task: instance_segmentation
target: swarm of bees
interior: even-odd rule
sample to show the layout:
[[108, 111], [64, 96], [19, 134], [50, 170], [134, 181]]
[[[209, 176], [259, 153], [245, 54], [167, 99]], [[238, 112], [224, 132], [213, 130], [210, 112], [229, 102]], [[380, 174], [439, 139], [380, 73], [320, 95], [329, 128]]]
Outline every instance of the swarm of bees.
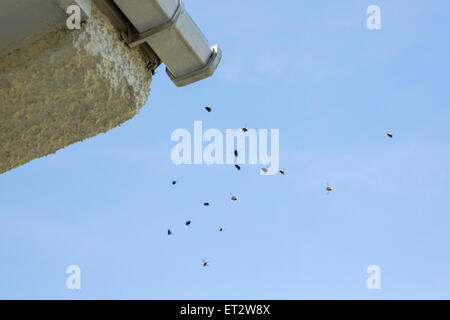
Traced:
[[[325, 190], [328, 194], [334, 190], [327, 182]], [[230, 202], [234, 202], [238, 200], [238, 197], [230, 193]], [[210, 262], [202, 259], [202, 267], [206, 267], [210, 266]], [[393, 138], [393, 134], [391, 130], [387, 130], [386, 134], [389, 138]], [[233, 154], [237, 159], [239, 156], [239, 150], [234, 150]], [[261, 168], [261, 172], [268, 173], [269, 169], [266, 167]], [[286, 173], [284, 168], [277, 171], [284, 176]], [[246, 126], [240, 129], [245, 133], [248, 132], [248, 128]], [[205, 109], [207, 112], [211, 112], [212, 108], [206, 105]], [[241, 170], [241, 166], [235, 163], [235, 168], [239, 171]], [[210, 206], [210, 202], [202, 202], [202, 206]], [[185, 223], [186, 227], [191, 225], [191, 220], [187, 220]], [[168, 228], [168, 234], [170, 237], [174, 233]], [[172, 185], [176, 185], [178, 181], [176, 180], [171, 180]], [[217, 231], [221, 232], [223, 231], [223, 227], [218, 227]], [[154, 72], [154, 70], [151, 71]]]

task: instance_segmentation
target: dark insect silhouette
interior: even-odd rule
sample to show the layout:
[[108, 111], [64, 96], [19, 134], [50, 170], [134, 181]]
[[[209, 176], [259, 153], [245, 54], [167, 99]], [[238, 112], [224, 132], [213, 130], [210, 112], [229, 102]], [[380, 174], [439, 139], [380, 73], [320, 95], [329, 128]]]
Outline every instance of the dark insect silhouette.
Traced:
[[393, 138], [393, 135], [391, 130], [390, 130], [386, 133], [389, 138]]
[[234, 154], [236, 158], [237, 156], [238, 158], [239, 154], [238, 150], [234, 150]]
[[155, 65], [152, 61], [149, 61], [146, 67], [147, 71], [151, 71], [153, 77], [156, 73], [155, 68], [154, 69]]
[[211, 204], [208, 202], [204, 202], [203, 204], [204, 206], [208, 206]]
[[285, 175], [285, 170], [283, 169], [281, 169], [279, 170], [280, 174]]
[[172, 185], [174, 185], [178, 182], [175, 180], [174, 180], [172, 181]]
[[168, 235], [173, 235], [172, 231], [169, 229], [168, 230]]
[[237, 170], [241, 170], [241, 167], [240, 166], [236, 164], [235, 166]]
[[187, 220], [185, 224], [187, 225], [185, 226], [189, 226], [191, 223], [190, 219], [188, 222]]
[[222, 229], [224, 228], [220, 227], [219, 226], [218, 231], [222, 232], [224, 230]]
[[268, 171], [268, 170], [269, 169], [265, 168], [260, 169], [265, 173], [269, 172]]
[[212, 110], [210, 107], [206, 106], [205, 108], [207, 112], [211, 112]]

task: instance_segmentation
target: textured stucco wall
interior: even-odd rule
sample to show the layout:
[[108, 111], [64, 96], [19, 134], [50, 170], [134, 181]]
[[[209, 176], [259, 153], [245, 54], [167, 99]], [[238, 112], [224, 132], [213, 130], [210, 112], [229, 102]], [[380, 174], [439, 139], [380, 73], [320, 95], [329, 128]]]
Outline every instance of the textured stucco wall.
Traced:
[[146, 101], [150, 91], [151, 73], [147, 71], [145, 58], [139, 49], [130, 50], [121, 40], [118, 33], [97, 9], [93, 6], [91, 16], [80, 30], [68, 30], [64, 28], [48, 34], [21, 48], [0, 57], [0, 174], [34, 159], [53, 153], [66, 146], [106, 131], [128, 120], [137, 114]]

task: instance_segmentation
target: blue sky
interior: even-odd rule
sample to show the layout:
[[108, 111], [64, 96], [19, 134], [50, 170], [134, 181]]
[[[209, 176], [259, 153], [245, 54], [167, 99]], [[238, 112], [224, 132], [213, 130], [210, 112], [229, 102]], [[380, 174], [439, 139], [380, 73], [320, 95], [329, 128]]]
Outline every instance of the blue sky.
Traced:
[[[117, 128], [0, 175], [0, 298], [113, 299], [336, 299], [450, 298], [450, 250], [448, 184], [450, 177], [450, 94], [448, 87], [450, 44], [450, 3], [444, 0], [426, 1], [349, 1], [275, 1], [231, 1], [184, 0], [185, 7], [212, 43], [218, 43], [223, 51], [222, 61], [214, 77], [180, 89], [171, 83], [161, 66], [152, 83], [150, 99], [137, 116]], [[170, 160], [171, 134], [177, 127], [192, 130], [194, 120], [202, 120], [204, 128], [275, 128], [280, 130], [280, 162], [287, 175], [259, 176], [259, 166], [243, 165], [241, 171], [226, 165], [174, 165]], [[373, 3], [381, 7], [382, 30], [372, 32], [366, 28], [366, 8]], [[81, 267], [81, 290], [66, 289], [66, 267], [73, 264]], [[381, 290], [366, 289], [366, 268], [373, 263], [381, 268]], [[229, 192], [240, 196], [237, 203], [229, 204]], [[325, 184], [333, 185], [334, 191], [326, 196]], [[209, 268], [202, 268], [202, 258], [211, 261]], [[386, 129], [393, 129], [394, 139], [387, 138]], [[205, 104], [213, 107], [211, 114], [204, 111]], [[201, 201], [212, 202], [209, 208], [202, 207]], [[188, 219], [193, 221], [189, 228], [183, 224]], [[173, 178], [180, 182], [174, 187], [170, 183]], [[168, 227], [176, 233], [168, 238]]]

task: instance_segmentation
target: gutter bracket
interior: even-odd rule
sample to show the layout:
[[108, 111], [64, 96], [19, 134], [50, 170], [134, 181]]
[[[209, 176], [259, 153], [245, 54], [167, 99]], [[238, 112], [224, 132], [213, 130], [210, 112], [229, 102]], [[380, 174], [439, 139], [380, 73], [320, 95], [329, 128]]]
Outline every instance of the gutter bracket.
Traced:
[[137, 33], [128, 28], [128, 33], [122, 32], [122, 36], [127, 43], [130, 48], [135, 47], [145, 42], [150, 39], [154, 35], [163, 31], [171, 29], [176, 23], [183, 10], [182, 0], [178, 0], [178, 5], [174, 13], [171, 18], [167, 21], [159, 25], [155, 26], [148, 30], [141, 33]]

